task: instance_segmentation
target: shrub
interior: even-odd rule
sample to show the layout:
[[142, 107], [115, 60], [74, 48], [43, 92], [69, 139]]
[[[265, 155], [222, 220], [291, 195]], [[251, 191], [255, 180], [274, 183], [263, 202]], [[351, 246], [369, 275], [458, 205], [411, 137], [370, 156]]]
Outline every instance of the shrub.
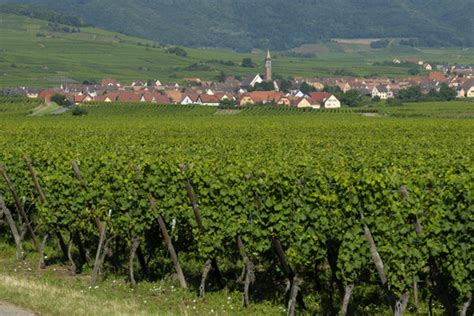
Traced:
[[165, 51], [169, 54], [173, 54], [182, 57], [186, 57], [188, 55], [187, 50], [186, 52], [183, 48], [177, 47], [173, 47], [169, 48]]
[[235, 109], [237, 107], [237, 103], [236, 101], [228, 100], [221, 100], [218, 107], [220, 109]]
[[408, 74], [412, 75], [413, 76], [418, 75], [420, 73], [419, 69], [415, 68], [411, 68], [408, 70]]
[[56, 103], [57, 104], [61, 106], [66, 106], [70, 105], [70, 101], [63, 95], [59, 94], [56, 94], [51, 97], [51, 101]]
[[247, 68], [251, 68], [255, 67], [255, 65], [252, 60], [251, 58], [243, 58], [241, 65], [242, 67]]
[[373, 49], [377, 49], [386, 48], [388, 46], [389, 42], [388, 38], [383, 40], [380, 40], [372, 42], [370, 45], [371, 48]]
[[208, 65], [203, 63], [202, 63], [195, 63], [186, 67], [185, 70], [192, 71], [209, 71], [213, 69]]
[[83, 108], [79, 107], [75, 107], [72, 111], [72, 115], [75, 116], [83, 116], [88, 114], [87, 110]]

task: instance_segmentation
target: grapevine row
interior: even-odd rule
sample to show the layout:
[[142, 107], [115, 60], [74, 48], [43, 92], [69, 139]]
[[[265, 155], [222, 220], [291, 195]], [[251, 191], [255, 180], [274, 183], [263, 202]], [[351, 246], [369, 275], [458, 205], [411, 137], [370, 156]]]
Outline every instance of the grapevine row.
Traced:
[[[471, 298], [473, 269], [472, 257], [474, 182], [471, 167], [462, 163], [429, 171], [423, 165], [409, 170], [397, 165], [376, 167], [369, 169], [337, 170], [303, 162], [296, 166], [280, 162], [266, 168], [259, 166], [255, 168], [245, 163], [231, 165], [205, 162], [183, 165], [178, 155], [173, 159], [153, 158], [145, 155], [132, 158], [111, 153], [103, 156], [82, 157], [73, 167], [59, 155], [7, 160], [2, 168], [5, 180], [10, 179], [12, 188], [3, 190], [4, 208], [17, 211], [16, 222], [26, 221], [21, 208], [28, 211], [27, 217], [45, 242], [50, 237], [58, 240], [65, 259], [71, 263], [73, 272], [77, 272], [87, 262], [94, 262], [93, 281], [108, 250], [115, 249], [112, 260], [129, 267], [139, 247], [142, 256], [151, 257], [162, 245], [156, 237], [171, 232], [166, 244], [177, 252], [175, 266], [179, 264], [178, 255], [205, 263], [200, 292], [204, 296], [207, 272], [219, 272], [219, 261], [242, 261], [245, 283], [245, 305], [249, 304], [248, 292], [254, 282], [260, 282], [255, 276], [255, 267], [268, 268], [277, 260], [281, 277], [290, 283], [290, 310], [295, 310], [296, 302], [304, 309], [303, 294], [315, 290], [314, 274], [321, 273], [325, 261], [343, 299], [340, 310], [346, 313], [352, 292], [367, 284], [378, 284], [396, 314], [403, 314], [409, 300], [416, 300], [418, 288], [442, 302], [449, 314], [462, 309]], [[79, 260], [71, 256], [72, 246], [81, 254]], [[15, 195], [22, 197], [23, 207], [15, 199]], [[135, 283], [133, 272], [130, 268], [130, 282]], [[149, 269], [140, 259], [143, 272]], [[97, 255], [95, 259], [86, 257], [86, 253]], [[182, 272], [181, 286], [187, 286]], [[38, 245], [41, 252], [45, 245]], [[225, 282], [220, 275], [218, 282]]]

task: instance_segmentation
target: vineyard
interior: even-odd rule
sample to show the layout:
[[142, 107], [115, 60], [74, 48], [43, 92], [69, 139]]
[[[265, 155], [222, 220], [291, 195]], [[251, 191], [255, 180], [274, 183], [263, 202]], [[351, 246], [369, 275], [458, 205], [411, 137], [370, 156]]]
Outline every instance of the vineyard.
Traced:
[[[216, 109], [201, 107], [169, 107], [152, 105], [96, 106], [88, 108], [89, 115], [78, 117], [67, 114], [44, 117], [30, 117], [26, 115], [34, 103], [1, 100], [0, 109], [0, 238], [16, 246], [18, 261], [29, 251], [39, 253], [38, 269], [47, 269], [48, 265], [59, 262], [68, 267], [71, 274], [90, 274], [89, 283], [97, 284], [112, 275], [126, 277], [131, 287], [140, 287], [140, 282], [172, 277], [176, 285], [194, 292], [201, 297], [224, 289], [242, 293], [242, 310], [264, 302], [283, 306], [287, 314], [391, 314], [428, 313], [468, 315], [472, 313], [474, 214], [473, 120], [469, 118], [391, 117], [364, 117], [354, 111], [314, 112], [247, 109], [236, 115], [215, 115]], [[169, 267], [169, 276], [162, 275], [163, 265]]]

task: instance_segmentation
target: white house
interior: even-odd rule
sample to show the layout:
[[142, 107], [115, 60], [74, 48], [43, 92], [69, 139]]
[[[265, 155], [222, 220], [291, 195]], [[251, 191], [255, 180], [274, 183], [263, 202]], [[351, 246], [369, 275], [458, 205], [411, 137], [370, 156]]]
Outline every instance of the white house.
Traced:
[[181, 106], [182, 105], [188, 105], [195, 104], [195, 100], [192, 99], [191, 96], [187, 95], [180, 101]]
[[393, 93], [388, 86], [378, 85], [380, 86], [374, 86], [374, 87], [371, 93], [372, 98], [378, 97], [383, 100], [385, 100], [389, 98], [393, 98], [394, 97]]
[[219, 96], [213, 95], [203, 94], [197, 97], [196, 104], [198, 104], [210, 106], [219, 106], [220, 102], [220, 100]]
[[273, 82], [274, 90], [276, 91], [280, 91], [280, 88], [277, 81], [275, 79]]
[[341, 104], [339, 100], [333, 95], [329, 93], [325, 92], [313, 92], [309, 94], [309, 103], [310, 101], [312, 107], [318, 109], [322, 107], [324, 108], [333, 109], [340, 108]]
[[302, 91], [298, 90], [299, 91], [295, 91], [294, 96], [300, 98], [304, 97], [305, 95]]
[[324, 107], [330, 109], [340, 108], [341, 106], [341, 104], [339, 100], [333, 95], [332, 94], [329, 98], [324, 101]]
[[456, 90], [456, 94], [457, 92], [456, 98], [464, 98], [466, 94], [464, 89], [462, 87], [458, 87]]
[[262, 77], [258, 74], [256, 75], [252, 75], [243, 80], [241, 86], [244, 87], [254, 87], [256, 84], [261, 83], [264, 81]]
[[470, 98], [474, 98], [474, 85], [470, 87], [466, 92], [466, 97]]

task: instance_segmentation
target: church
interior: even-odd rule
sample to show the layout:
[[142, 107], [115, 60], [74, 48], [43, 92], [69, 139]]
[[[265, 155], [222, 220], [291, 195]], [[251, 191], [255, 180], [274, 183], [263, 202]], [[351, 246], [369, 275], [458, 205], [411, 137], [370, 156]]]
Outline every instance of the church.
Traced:
[[267, 50], [266, 56], [264, 61], [265, 63], [265, 74], [266, 75], [262, 76], [259, 74], [249, 76], [242, 81], [241, 87], [245, 89], [247, 89], [263, 82], [273, 82], [274, 88], [275, 91], [279, 91], [279, 88], [277, 82], [273, 80], [272, 63], [272, 59], [271, 55], [270, 50]]
[[271, 55], [269, 50], [267, 50], [267, 54], [265, 60], [265, 69], [266, 67], [265, 76], [265, 81], [270, 82], [268, 81], [272, 81], [272, 60]]

